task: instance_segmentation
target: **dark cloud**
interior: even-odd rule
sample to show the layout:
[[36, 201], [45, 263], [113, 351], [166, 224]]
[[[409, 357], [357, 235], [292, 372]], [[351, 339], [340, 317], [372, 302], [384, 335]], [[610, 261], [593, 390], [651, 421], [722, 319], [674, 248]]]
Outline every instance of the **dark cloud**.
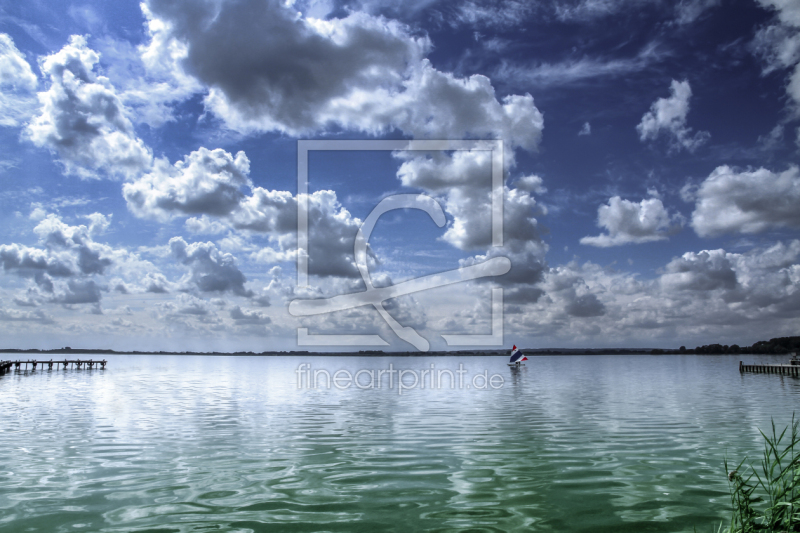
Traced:
[[278, 0], [245, 0], [237, 2], [210, 2], [151, 0], [146, 3], [146, 14], [163, 29], [153, 35], [148, 50], [165, 55], [164, 61], [171, 61], [171, 48], [162, 44], [173, 40], [186, 50], [183, 68], [210, 88], [204, 103], [231, 127], [240, 131], [282, 131], [292, 134], [306, 133], [334, 126], [374, 133], [397, 129], [415, 137], [440, 138], [488, 137], [504, 139], [512, 145], [534, 150], [541, 136], [542, 117], [529, 95], [509, 95], [499, 102], [489, 79], [479, 74], [463, 79], [434, 69], [424, 57], [431, 46], [426, 37], [416, 37], [409, 28], [397, 22], [359, 12], [351, 12], [343, 18], [319, 19], [301, 16], [294, 7]]
[[189, 272], [187, 282], [202, 292], [231, 292], [240, 296], [251, 297], [254, 293], [244, 287], [246, 278], [236, 265], [234, 257], [230, 254], [220, 252], [212, 242], [187, 244], [181, 237], [173, 237], [169, 242], [172, 257], [189, 268]]
[[597, 296], [593, 294], [586, 294], [584, 295], [575, 297], [575, 299], [568, 303], [565, 308], [566, 312], [572, 316], [579, 317], [594, 317], [604, 315], [606, 311], [604, 304], [598, 300]]
[[52, 301], [56, 303], [67, 304], [75, 304], [98, 303], [101, 299], [101, 288], [92, 280], [70, 280], [67, 284], [67, 290], [60, 294], [56, 294]]
[[238, 306], [234, 306], [230, 312], [230, 317], [238, 323], [255, 324], [271, 324], [271, 318], [256, 311], [243, 310]]

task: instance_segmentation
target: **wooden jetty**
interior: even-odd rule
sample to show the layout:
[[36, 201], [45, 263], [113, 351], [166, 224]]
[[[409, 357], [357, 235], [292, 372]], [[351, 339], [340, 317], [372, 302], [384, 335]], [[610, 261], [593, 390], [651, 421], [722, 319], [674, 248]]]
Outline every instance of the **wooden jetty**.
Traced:
[[22, 372], [24, 364], [24, 370], [28, 369], [29, 364], [34, 371], [39, 366], [44, 369], [46, 367], [51, 371], [54, 367], [58, 369], [59, 365], [63, 365], [62, 369], [75, 368], [79, 369], [83, 368], [92, 369], [96, 368], [105, 369], [107, 362], [106, 360], [97, 361], [93, 360], [71, 360], [55, 361], [51, 360], [47, 361], [34, 360], [0, 361], [0, 374], [4, 374], [13, 370]]
[[800, 365], [786, 364], [744, 364], [740, 361], [739, 369], [741, 373], [747, 372], [760, 373], [778, 374], [796, 376], [794, 377], [800, 376]]

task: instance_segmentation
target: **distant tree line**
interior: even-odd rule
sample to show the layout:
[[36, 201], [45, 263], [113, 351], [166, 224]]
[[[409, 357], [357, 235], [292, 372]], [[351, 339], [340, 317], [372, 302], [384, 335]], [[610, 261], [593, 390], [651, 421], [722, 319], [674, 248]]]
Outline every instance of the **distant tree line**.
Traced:
[[741, 347], [737, 344], [729, 345], [714, 344], [699, 346], [694, 349], [687, 349], [682, 345], [678, 351], [680, 353], [711, 354], [737, 354], [741, 353], [756, 354], [787, 354], [792, 352], [796, 352], [800, 353], [800, 336], [773, 338], [768, 341], [760, 341], [750, 346]]

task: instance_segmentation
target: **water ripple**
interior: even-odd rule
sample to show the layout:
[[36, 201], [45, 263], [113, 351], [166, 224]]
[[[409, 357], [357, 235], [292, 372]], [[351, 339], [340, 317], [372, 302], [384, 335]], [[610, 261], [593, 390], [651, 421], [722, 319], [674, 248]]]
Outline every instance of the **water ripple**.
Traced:
[[[726, 517], [728, 494], [721, 459], [761, 453], [759, 427], [766, 428], [773, 415], [779, 428], [787, 423], [800, 395], [800, 380], [766, 375], [738, 375], [738, 359], [727, 357], [536, 357], [522, 370], [506, 368], [505, 358], [289, 358], [112, 356], [106, 371], [38, 371], [0, 376], [0, 399], [4, 414], [0, 442], [0, 530], [9, 531], [197, 532], [202, 531], [409, 531], [680, 531], [709, 530]], [[498, 390], [431, 389], [397, 390], [297, 390], [295, 370], [301, 361], [327, 369], [394, 368], [457, 368], [460, 362], [472, 374], [484, 371], [503, 374], [506, 383]]]

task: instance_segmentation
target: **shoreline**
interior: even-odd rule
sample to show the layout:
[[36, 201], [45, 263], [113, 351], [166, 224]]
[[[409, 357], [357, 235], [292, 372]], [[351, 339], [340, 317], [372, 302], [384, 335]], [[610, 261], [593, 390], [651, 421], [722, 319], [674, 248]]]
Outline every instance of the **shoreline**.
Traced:
[[[510, 350], [472, 350], [413, 352], [368, 350], [360, 351], [319, 352], [313, 351], [266, 351], [262, 352], [242, 351], [233, 352], [157, 351], [120, 351], [108, 349], [89, 349], [67, 348], [46, 350], [34, 349], [18, 349], [6, 348], [0, 350], [0, 354], [39, 355], [73, 355], [77, 354], [96, 355], [176, 355], [199, 356], [324, 356], [358, 356], [381, 357], [417, 357], [440, 356], [507, 356]], [[745, 355], [749, 353], [733, 354], [696, 354], [694, 350], [688, 350], [684, 351], [646, 348], [642, 349], [617, 348], [607, 349], [592, 349], [553, 348], [549, 349], [521, 349], [527, 356], [581, 355]]]
[[[293, 355], [316, 356], [388, 356], [395, 357], [508, 355], [509, 349], [438, 350], [425, 352], [369, 350], [351, 351], [325, 351], [321, 352], [304, 350], [255, 352], [251, 351], [222, 352], [174, 351], [120, 351], [109, 349], [85, 349], [66, 346], [49, 350], [5, 348], [0, 349], [0, 354], [42, 354], [63, 355], [76, 354], [99, 355], [181, 355], [204, 356], [270, 356]], [[687, 349], [684, 345], [677, 349], [641, 348], [519, 348], [528, 356], [574, 355], [759, 355], [790, 355], [800, 351], [800, 336], [772, 338], [768, 341], [759, 341], [750, 346], [712, 344]]]

